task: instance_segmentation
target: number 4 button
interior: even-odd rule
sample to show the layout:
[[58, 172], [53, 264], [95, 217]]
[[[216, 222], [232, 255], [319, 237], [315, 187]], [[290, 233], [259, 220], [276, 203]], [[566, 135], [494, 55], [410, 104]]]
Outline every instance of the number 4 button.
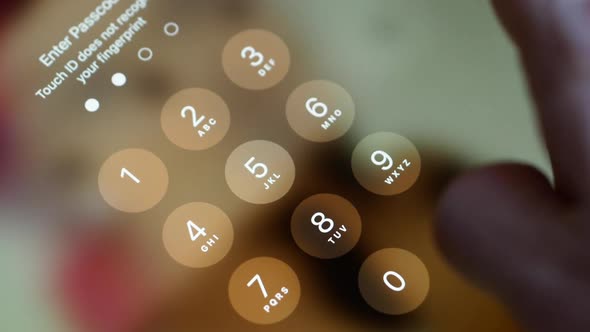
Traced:
[[197, 240], [201, 236], [205, 237], [207, 236], [206, 229], [200, 227], [196, 225], [193, 221], [189, 220], [187, 223], [187, 226], [190, 237], [193, 242]]

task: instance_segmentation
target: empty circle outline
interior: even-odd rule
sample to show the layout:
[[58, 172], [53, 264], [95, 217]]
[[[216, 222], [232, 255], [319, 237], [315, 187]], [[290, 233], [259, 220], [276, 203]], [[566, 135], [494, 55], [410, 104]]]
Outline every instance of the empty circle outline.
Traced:
[[[153, 52], [150, 48], [146, 47], [142, 47], [144, 48], [139, 49], [138, 54], [137, 54], [139, 59], [142, 61], [147, 62], [153, 59]], [[147, 56], [143, 56], [143, 53], [146, 52], [149, 54]]]
[[180, 28], [178, 24], [174, 22], [169, 22], [165, 24], [164, 28], [164, 32], [167, 36], [172, 37], [173, 37], [177, 36], [180, 30]]

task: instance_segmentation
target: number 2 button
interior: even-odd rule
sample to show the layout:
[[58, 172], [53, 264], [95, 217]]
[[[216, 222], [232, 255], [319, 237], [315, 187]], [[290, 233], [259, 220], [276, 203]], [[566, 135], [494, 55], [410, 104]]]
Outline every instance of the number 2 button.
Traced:
[[228, 131], [230, 126], [230, 113], [228, 107], [221, 97], [214, 93], [208, 90], [195, 88], [180, 91], [169, 99], [163, 108], [161, 116], [161, 122], [162, 128], [166, 136], [175, 144], [183, 149], [195, 151], [208, 149], [219, 143], [224, 138]]

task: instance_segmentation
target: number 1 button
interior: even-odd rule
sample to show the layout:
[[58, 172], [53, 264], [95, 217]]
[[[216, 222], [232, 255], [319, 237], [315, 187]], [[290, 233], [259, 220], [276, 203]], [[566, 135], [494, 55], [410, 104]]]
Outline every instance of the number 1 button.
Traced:
[[161, 201], [167, 190], [168, 184], [168, 173], [166, 168], [162, 161], [152, 153], [148, 151], [139, 149], [128, 149], [116, 153], [109, 158], [103, 165], [100, 171], [98, 180], [100, 193], [108, 204], [120, 211], [132, 213], [137, 213], [149, 210]]

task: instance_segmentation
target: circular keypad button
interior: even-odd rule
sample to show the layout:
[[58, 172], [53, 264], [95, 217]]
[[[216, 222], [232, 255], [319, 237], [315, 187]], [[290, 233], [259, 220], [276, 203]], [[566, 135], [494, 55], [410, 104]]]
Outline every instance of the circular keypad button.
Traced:
[[419, 258], [406, 250], [398, 249], [385, 249], [375, 253], [368, 257], [361, 267], [359, 275], [359, 286], [362, 296], [371, 307], [380, 312], [391, 315], [402, 315], [415, 310], [424, 302], [428, 294], [430, 286], [430, 281], [427, 268]]
[[412, 187], [419, 177], [421, 166], [421, 159], [417, 149], [410, 141], [400, 135], [384, 132], [369, 135], [358, 144], [353, 153], [352, 160], [352, 169], [355, 177], [362, 186], [373, 193], [386, 196], [400, 194]]
[[306, 139], [315, 142], [326, 142], [334, 140], [344, 135], [351, 127], [355, 117], [355, 106], [352, 98], [345, 89], [334, 83], [326, 81], [313, 81], [304, 84], [297, 88], [290, 96], [287, 103], [287, 118], [290, 125], [295, 132]]
[[277, 259], [268, 257], [261, 257], [247, 261], [237, 268], [231, 277], [228, 289], [231, 304], [238, 314], [250, 322], [266, 325], [276, 323], [286, 318], [293, 313], [299, 302], [301, 293], [299, 280], [295, 272], [285, 263]]
[[220, 209], [213, 205], [205, 203], [189, 203], [177, 209], [168, 217], [163, 230], [163, 239], [166, 250], [176, 261], [183, 265], [194, 268], [208, 267], [217, 263], [227, 255], [233, 243], [234, 233], [232, 224], [228, 216]]
[[138, 149], [128, 149], [116, 153], [106, 160], [99, 173], [98, 181], [100, 193], [108, 204], [118, 210], [125, 212], [135, 213], [147, 211], [159, 203], [166, 193], [168, 186], [168, 173], [165, 165], [159, 158], [149, 151]]
[[289, 191], [293, 184], [295, 177], [295, 166], [291, 157], [288, 152], [277, 144], [267, 141], [251, 141], [240, 146], [234, 150], [228, 159], [225, 170], [226, 180], [232, 192], [245, 201], [255, 204], [265, 204], [273, 202], [280, 199]]
[[292, 217], [291, 226], [291, 230], [294, 240], [301, 249], [312, 256], [324, 259], [329, 259], [339, 257], [347, 253], [354, 248], [360, 238], [362, 226], [361, 222], [361, 218], [355, 207], [347, 200], [339, 196], [330, 194], [319, 194], [311, 197], [303, 201], [296, 209]]
[[219, 143], [224, 137], [228, 131], [230, 126], [230, 113], [228, 107], [221, 97], [210, 91], [204, 89], [194, 88], [180, 91], [168, 100], [163, 109], [161, 116], [161, 125], [166, 136], [175, 144], [181, 148], [194, 151], [207, 149]]
[[290, 64], [290, 58], [289, 49], [282, 39], [270, 32], [262, 30], [246, 30], [233, 37], [227, 44], [223, 52], [222, 61], [225, 72], [232, 81], [239, 86], [247, 89], [256, 90], [267, 89], [274, 86], [284, 79], [289, 70]]

